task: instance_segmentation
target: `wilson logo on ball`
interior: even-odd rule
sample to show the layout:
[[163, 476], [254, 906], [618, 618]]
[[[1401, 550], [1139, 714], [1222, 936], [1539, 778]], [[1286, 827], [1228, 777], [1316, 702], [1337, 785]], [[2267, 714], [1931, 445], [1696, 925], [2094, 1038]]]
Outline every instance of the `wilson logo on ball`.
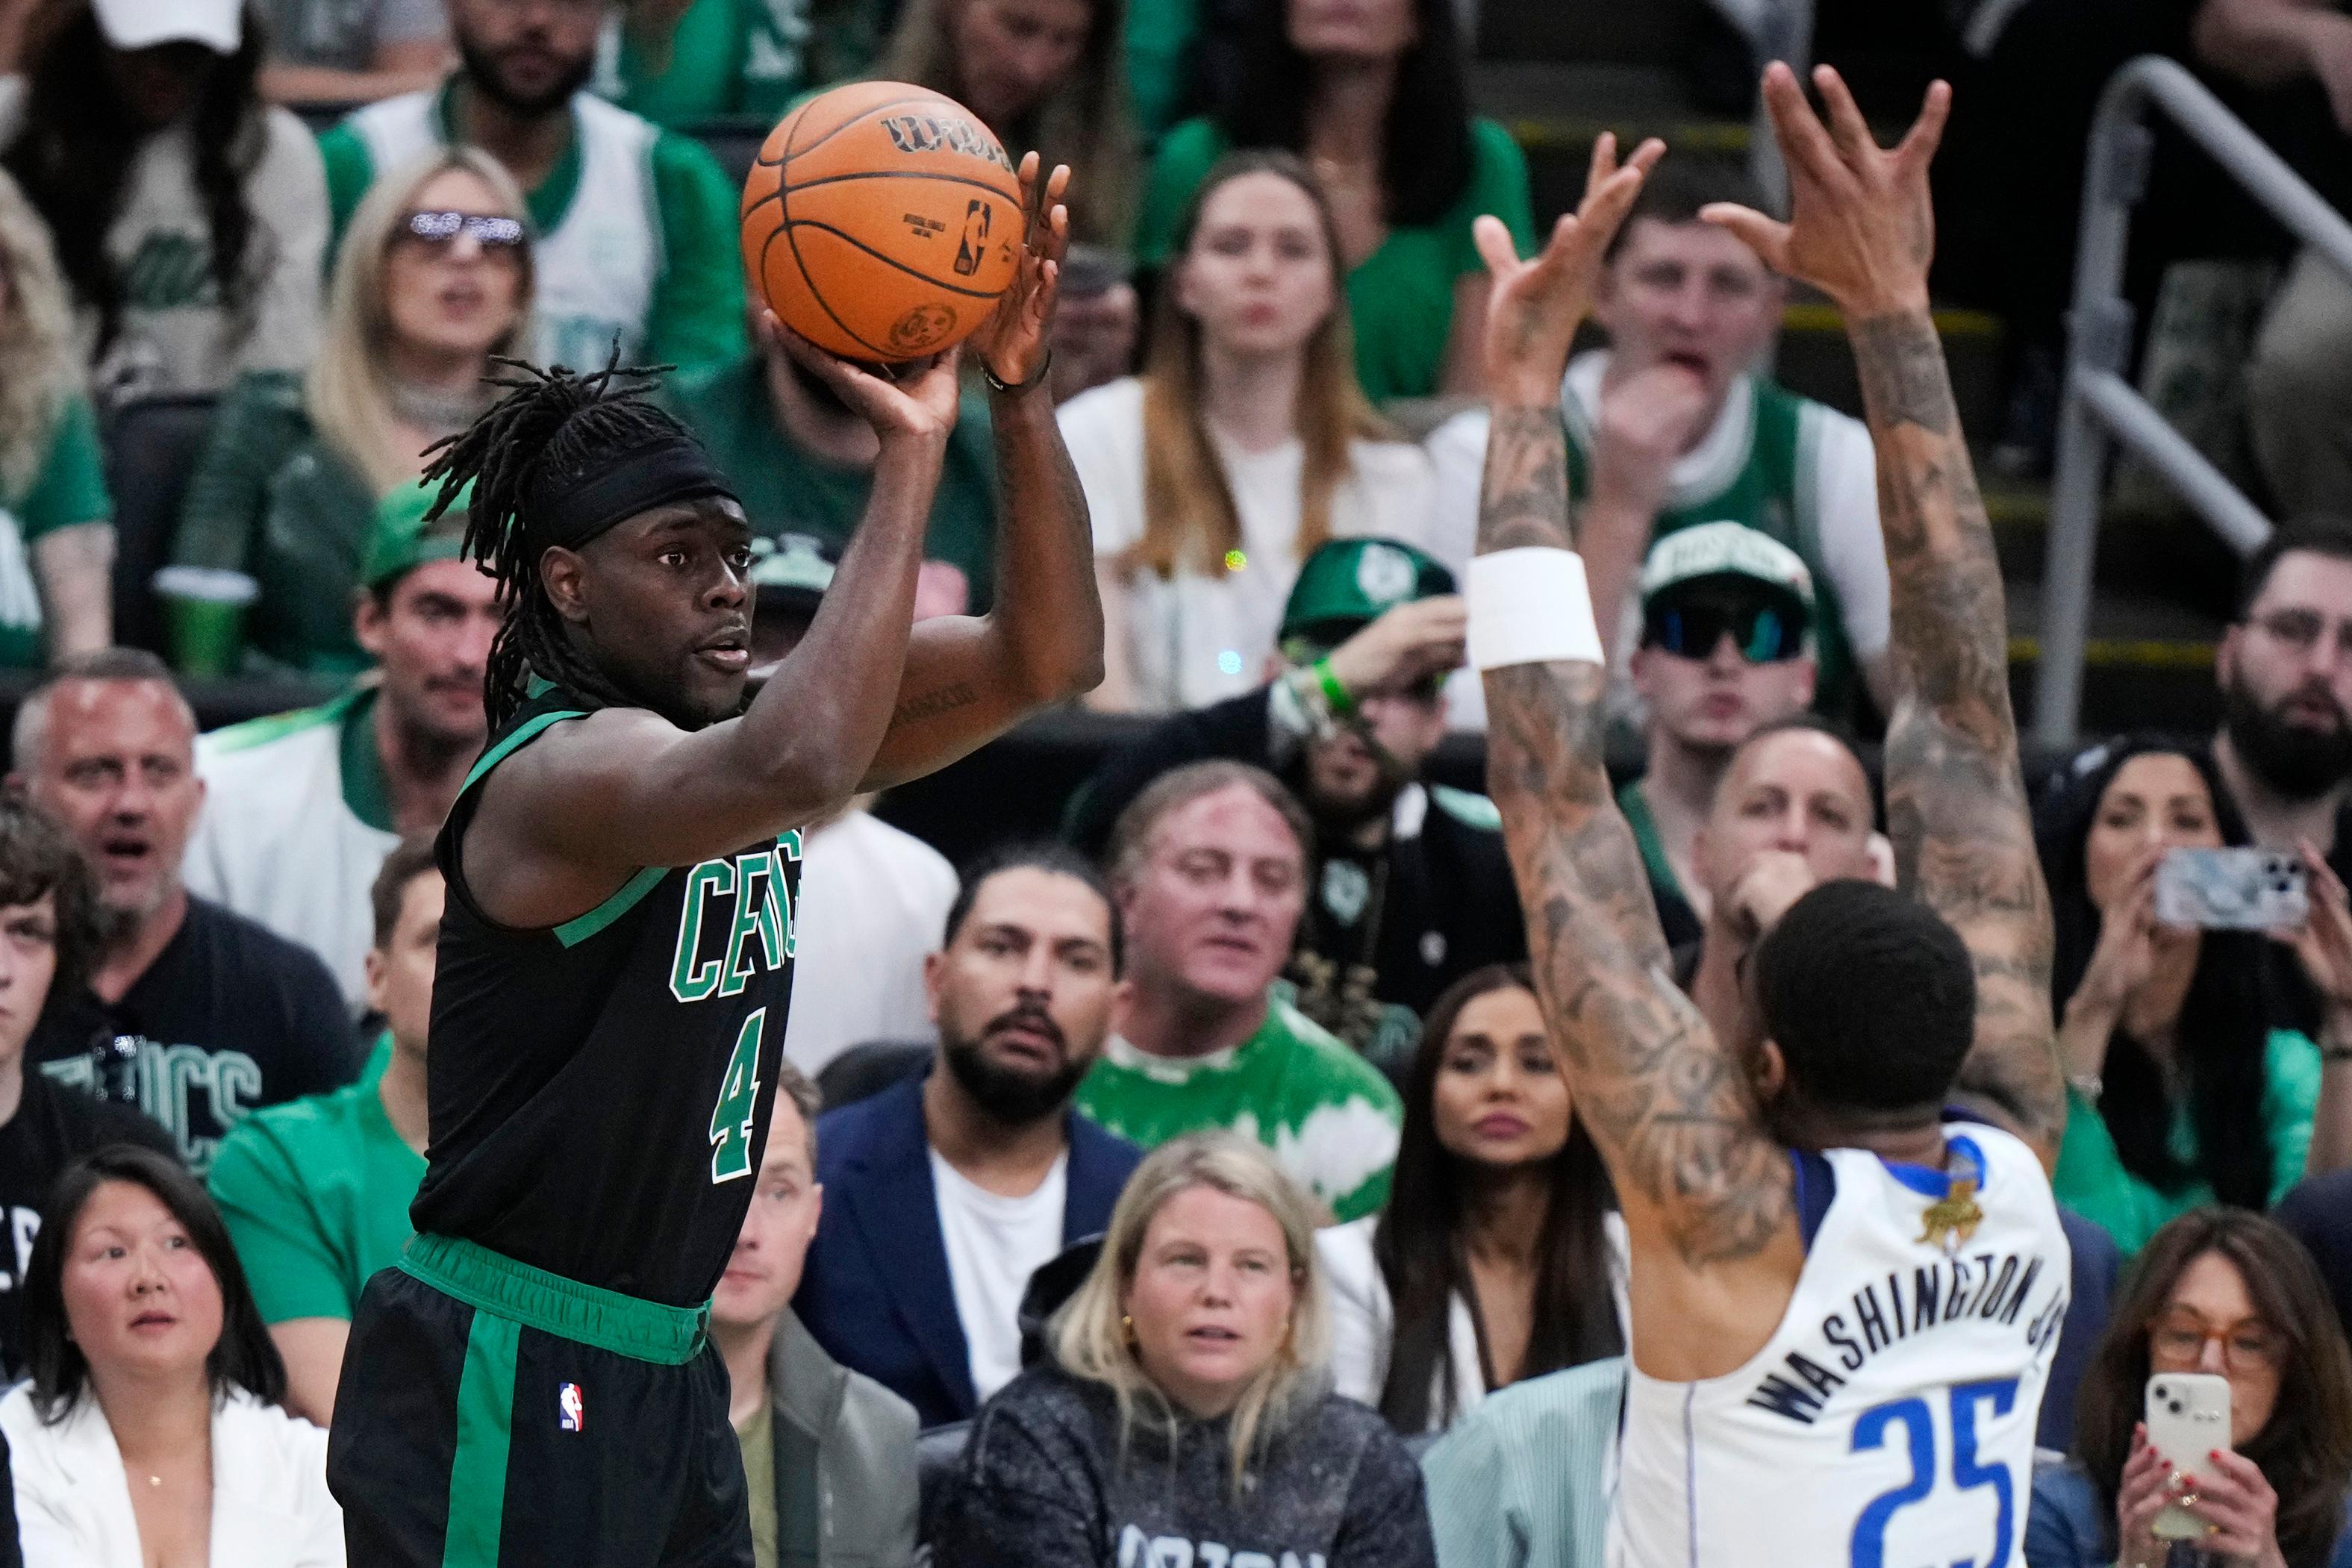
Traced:
[[880, 121], [896, 150], [905, 153], [926, 153], [945, 151], [982, 159], [1010, 171], [1014, 166], [993, 137], [968, 120], [924, 114], [892, 115]]

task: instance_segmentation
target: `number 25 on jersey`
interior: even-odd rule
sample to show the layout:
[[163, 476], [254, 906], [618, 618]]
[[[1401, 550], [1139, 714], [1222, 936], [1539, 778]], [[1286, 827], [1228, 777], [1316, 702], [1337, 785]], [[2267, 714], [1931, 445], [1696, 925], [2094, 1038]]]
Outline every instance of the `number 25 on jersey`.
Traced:
[[758, 1073], [761, 1040], [767, 1009], [763, 1006], [747, 1016], [725, 1070], [708, 1133], [712, 1145], [711, 1181], [715, 1185], [751, 1175], [752, 1168], [751, 1154], [760, 1083]]
[[1937, 1539], [1933, 1560], [1938, 1568], [2010, 1568], [2017, 1503], [2015, 1480], [2007, 1463], [1983, 1463], [1979, 1455], [1979, 1410], [1988, 1406], [1992, 1417], [2007, 1416], [2015, 1406], [2019, 1380], [2009, 1378], [1955, 1385], [1948, 1389], [1950, 1445], [1948, 1468], [1938, 1454], [1934, 1412], [1927, 1397], [1914, 1396], [1874, 1406], [1856, 1416], [1850, 1448], [1856, 1453], [1906, 1442], [1912, 1471], [1908, 1480], [1868, 1501], [1855, 1522], [1851, 1543], [1850, 1568], [1911, 1568], [1911, 1564], [1888, 1562], [1886, 1536], [1897, 1512], [1926, 1503], [1938, 1518], [1929, 1530], [1960, 1511], [1933, 1507], [1973, 1490], [1990, 1489], [1995, 1504], [1995, 1523], [1990, 1553], [1982, 1559], [1963, 1552], [1968, 1543]]

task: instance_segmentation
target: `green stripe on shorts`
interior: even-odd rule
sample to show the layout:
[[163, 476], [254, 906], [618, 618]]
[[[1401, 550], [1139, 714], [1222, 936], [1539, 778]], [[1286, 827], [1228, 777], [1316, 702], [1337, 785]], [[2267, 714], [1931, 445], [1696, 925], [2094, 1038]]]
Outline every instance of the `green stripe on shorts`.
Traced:
[[450, 1479], [442, 1568], [499, 1568], [520, 1324], [478, 1308], [473, 1312], [457, 1402], [457, 1437]]

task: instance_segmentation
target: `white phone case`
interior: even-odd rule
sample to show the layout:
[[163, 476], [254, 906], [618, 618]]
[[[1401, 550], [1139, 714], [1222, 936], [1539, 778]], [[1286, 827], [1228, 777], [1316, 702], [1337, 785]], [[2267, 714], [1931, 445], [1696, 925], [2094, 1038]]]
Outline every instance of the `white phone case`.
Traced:
[[[2210, 1467], [2210, 1453], [2231, 1448], [2231, 1392], [2227, 1378], [2217, 1375], [2159, 1373], [2149, 1377], [2146, 1399], [2146, 1424], [2150, 1442], [2175, 1473], [2191, 1473]], [[2208, 1533], [2208, 1523], [2178, 1504], [2168, 1504], [2152, 1521], [2151, 1532], [2161, 1539], [2198, 1539]]]

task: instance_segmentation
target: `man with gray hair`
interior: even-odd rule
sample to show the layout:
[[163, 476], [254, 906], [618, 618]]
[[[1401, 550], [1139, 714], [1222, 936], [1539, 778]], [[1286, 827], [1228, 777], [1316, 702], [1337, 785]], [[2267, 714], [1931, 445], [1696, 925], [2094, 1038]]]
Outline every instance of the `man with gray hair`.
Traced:
[[1400, 1097], [1379, 1071], [1274, 992], [1303, 914], [1313, 831], [1303, 809], [1273, 776], [1250, 765], [1218, 759], [1177, 768], [1143, 791], [1121, 814], [1110, 838], [1109, 873], [1125, 927], [1129, 983], [1105, 1050], [1078, 1091], [1078, 1110], [1108, 1130], [1148, 1148], [1200, 1129], [1221, 1126], [1255, 1138], [1341, 1222], [1376, 1211], [1385, 1201], [1402, 1116]]
[[136, 1103], [174, 1136], [181, 1155], [201, 1175], [223, 1135], [250, 1110], [348, 1082], [357, 1068], [354, 1035], [334, 980], [315, 955], [226, 909], [189, 894], [182, 879], [182, 858], [205, 789], [194, 768], [195, 718], [161, 660], [138, 650], [112, 649], [62, 661], [25, 699], [17, 713], [8, 789], [57, 824], [77, 844], [95, 883], [100, 946], [80, 988], [51, 999], [30, 1052], [54, 1078]]

